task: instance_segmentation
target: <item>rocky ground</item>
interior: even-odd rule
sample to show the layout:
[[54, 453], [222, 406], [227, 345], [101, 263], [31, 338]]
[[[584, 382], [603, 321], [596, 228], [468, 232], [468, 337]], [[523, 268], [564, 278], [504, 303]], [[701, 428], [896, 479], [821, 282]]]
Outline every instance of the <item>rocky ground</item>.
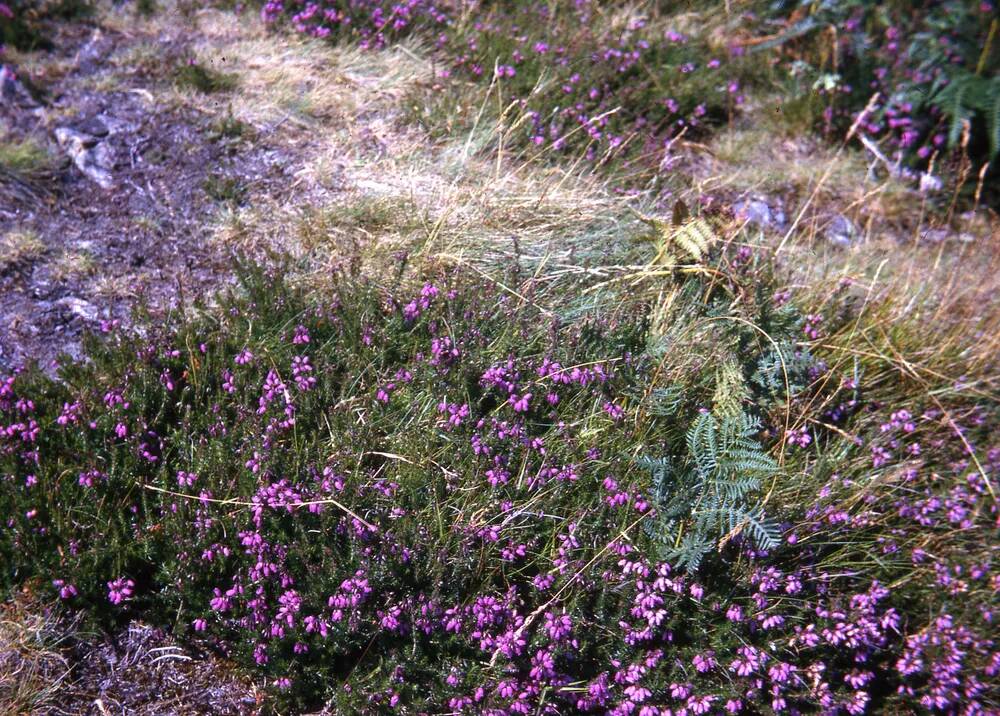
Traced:
[[[223, 202], [247, 202], [259, 190], [278, 197], [290, 181], [283, 170], [293, 162], [264, 137], [237, 152], [225, 126], [216, 116], [185, 103], [164, 99], [163, 68], [184, 67], [188, 41], [178, 34], [153, 36], [138, 32], [126, 33], [109, 26], [88, 24], [60, 27], [54, 50], [30, 73], [31, 83], [16, 66], [5, 65], [0, 120], [10, 141], [29, 142], [43, 149], [48, 160], [37, 176], [0, 178], [0, 233], [8, 236], [7, 262], [0, 261], [0, 368], [35, 359], [47, 367], [60, 351], [77, 354], [82, 330], [100, 328], [103, 322], [127, 319], [133, 306], [142, 300], [158, 311], [170, 306], [181, 296], [201, 293], [228, 281], [227, 258], [219, 246], [207, 240], [206, 227]], [[149, 67], [122, 59], [141, 57], [137, 51], [154, 52]]]
[[235, 716], [260, 712], [261, 694], [252, 682], [240, 677], [223, 658], [190, 643], [180, 645], [161, 630], [135, 622], [112, 640], [82, 632], [79, 623], [66, 614], [56, 614], [29, 600], [9, 603], [0, 608], [0, 708], [6, 713], [27, 713], [51, 716], [104, 716], [123, 714], [178, 716], [185, 714], [223, 714]]

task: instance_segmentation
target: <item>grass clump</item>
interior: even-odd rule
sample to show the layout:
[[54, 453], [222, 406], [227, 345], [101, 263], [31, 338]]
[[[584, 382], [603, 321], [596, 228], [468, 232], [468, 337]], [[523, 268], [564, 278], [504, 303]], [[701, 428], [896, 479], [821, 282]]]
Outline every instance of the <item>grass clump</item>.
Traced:
[[242, 203], [248, 189], [240, 177], [228, 176], [213, 173], [206, 177], [202, 184], [205, 192], [213, 201], [235, 205]]
[[73, 625], [61, 622], [56, 612], [22, 594], [16, 600], [5, 603], [0, 610], [0, 709], [5, 713], [36, 713], [57, 704], [59, 687], [70, 675], [70, 666], [61, 652], [68, 635], [73, 632]]
[[226, 142], [235, 142], [252, 139], [254, 128], [234, 115], [230, 106], [225, 114], [215, 119], [211, 124], [209, 130], [209, 136], [213, 141]]
[[59, 282], [63, 282], [94, 275], [98, 269], [98, 262], [92, 253], [86, 250], [78, 251], [62, 251], [51, 263], [52, 277]]
[[239, 83], [238, 76], [233, 73], [225, 73], [192, 60], [177, 67], [174, 72], [174, 79], [177, 86], [183, 89], [189, 89], [204, 94], [214, 94], [231, 92], [236, 89]]
[[17, 140], [7, 137], [0, 141], [0, 171], [11, 173], [15, 176], [27, 180], [34, 179], [52, 172], [56, 163], [47, 149], [32, 138]]
[[[412, 33], [432, 39], [441, 68], [420, 88], [412, 88], [402, 102], [408, 113], [435, 133], [447, 128], [498, 125], [503, 129], [506, 144], [528, 154], [583, 156], [591, 163], [612, 165], [637, 184], [653, 178], [668, 140], [681, 135], [695, 136], [731, 117], [743, 101], [742, 86], [761, 82], [769, 68], [728, 50], [719, 32], [738, 25], [736, 16], [728, 17], [718, 2], [707, 8], [686, 2], [666, 11], [649, 2], [636, 5], [559, 2], [542, 4], [514, 3], [484, 5], [464, 13], [432, 6], [420, 6], [387, 24], [382, 19], [393, 10], [388, 4], [375, 0], [333, 11], [338, 20], [330, 23], [322, 11], [295, 21], [295, 29], [320, 37], [352, 37], [364, 48], [384, 48], [390, 40]], [[265, 20], [279, 24], [286, 20], [287, 9], [269, 5], [264, 11]]]
[[44, 244], [35, 232], [29, 229], [10, 231], [0, 236], [0, 274], [19, 268], [38, 259], [45, 253], [46, 249]]
[[409, 198], [398, 196], [375, 197], [359, 197], [357, 200], [329, 206], [314, 211], [303, 220], [304, 224], [315, 230], [328, 232], [338, 229], [342, 231], [358, 231], [364, 234], [373, 235], [394, 230], [405, 232], [422, 226], [417, 208]]
[[467, 9], [420, 3], [404, 12], [385, 0], [318, 2], [300, 14], [298, 6], [271, 3], [262, 8], [264, 20], [318, 38], [350, 39], [364, 49], [382, 49], [410, 34], [432, 45], [433, 73], [405, 93], [402, 104], [408, 114], [435, 135], [497, 127], [496, 147], [534, 157], [567, 157], [608, 170], [627, 187], [652, 187], [668, 197], [678, 190], [665, 171], [682, 157], [682, 147], [742, 118], [776, 117], [786, 133], [816, 133], [838, 145], [846, 138], [878, 158], [882, 172], [934, 197], [934, 208], [996, 202], [992, 181], [1000, 140], [1000, 84], [995, 77], [1000, 55], [1000, 17], [994, 3], [947, 2], [919, 4], [870, 0], [844, 3], [739, 2], [610, 2], [483, 3]]

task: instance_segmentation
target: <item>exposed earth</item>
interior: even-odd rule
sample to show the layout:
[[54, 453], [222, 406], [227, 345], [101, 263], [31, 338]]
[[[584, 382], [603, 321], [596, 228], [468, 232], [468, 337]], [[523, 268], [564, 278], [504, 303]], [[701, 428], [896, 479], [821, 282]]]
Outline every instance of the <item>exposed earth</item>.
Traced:
[[[44, 148], [52, 159], [44, 174], [27, 180], [0, 182], [0, 233], [29, 232], [38, 244], [0, 267], [0, 366], [14, 366], [34, 358], [47, 367], [61, 350], [78, 356], [80, 334], [85, 329], [100, 329], [103, 322], [127, 320], [133, 306], [144, 301], [154, 310], [165, 310], [185, 295], [200, 294], [230, 280], [224, 251], [206, 236], [205, 228], [224, 202], [248, 202], [259, 191], [278, 198], [289, 189], [288, 169], [295, 166], [294, 155], [266, 131], [237, 149], [212, 108], [221, 101], [199, 96], [201, 106], [168, 97], [160, 67], [183, 67], [190, 50], [190, 34], [180, 30], [153, 35], [139, 31], [126, 33], [105, 25], [60, 27], [55, 49], [32, 78], [45, 80], [42, 93], [33, 92], [17, 79], [14, 67], [0, 109], [0, 118], [10, 135]], [[143, 51], [150, 65], [134, 64]]]

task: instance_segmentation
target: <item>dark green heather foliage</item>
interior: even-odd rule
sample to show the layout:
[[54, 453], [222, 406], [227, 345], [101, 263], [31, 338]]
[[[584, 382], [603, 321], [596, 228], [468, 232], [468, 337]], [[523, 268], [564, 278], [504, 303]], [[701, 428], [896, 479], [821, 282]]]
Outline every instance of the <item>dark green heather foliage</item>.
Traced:
[[[284, 710], [300, 711], [327, 703], [346, 713], [395, 710], [508, 713], [626, 712], [639, 706], [758, 707], [775, 699], [802, 708], [895, 709], [941, 697], [941, 670], [960, 657], [960, 684], [990, 684], [994, 647], [979, 611], [988, 608], [993, 505], [983, 475], [996, 474], [997, 451], [973, 471], [932, 412], [916, 408], [855, 407], [859, 386], [843, 385], [816, 359], [782, 390], [757, 390], [751, 382], [773, 351], [820, 330], [816, 317], [792, 319], [786, 294], [766, 287], [771, 270], [758, 258], [731, 273], [733, 255], [715, 245], [699, 270], [652, 271], [649, 279], [676, 292], [667, 311], [645, 281], [621, 292], [612, 310], [585, 310], [564, 321], [550, 307], [528, 304], [475, 273], [422, 269], [420, 281], [385, 286], [349, 276], [321, 295], [293, 288], [279, 271], [247, 271], [244, 285], [212, 310], [188, 312], [134, 334], [114, 327], [91, 344], [89, 362], [65, 363], [59, 382], [29, 369], [0, 381], [0, 499], [7, 509], [0, 539], [4, 586], [34, 585], [109, 627], [139, 616], [225, 652], [266, 680]], [[991, 444], [989, 412], [964, 433], [978, 444]], [[822, 688], [792, 677], [817, 665], [825, 670]], [[928, 540], [955, 561], [929, 568]], [[917, 440], [926, 444], [927, 466], [909, 464]], [[752, 316], [770, 316], [771, 340], [762, 337]], [[983, 685], [974, 697], [992, 709], [996, 692]], [[847, 430], [873, 436], [871, 445], [843, 440]], [[949, 549], [980, 534], [979, 548]], [[919, 642], [925, 632], [936, 634], [934, 651]], [[641, 692], [623, 677], [634, 665]], [[723, 297], [758, 297], [744, 306]]]

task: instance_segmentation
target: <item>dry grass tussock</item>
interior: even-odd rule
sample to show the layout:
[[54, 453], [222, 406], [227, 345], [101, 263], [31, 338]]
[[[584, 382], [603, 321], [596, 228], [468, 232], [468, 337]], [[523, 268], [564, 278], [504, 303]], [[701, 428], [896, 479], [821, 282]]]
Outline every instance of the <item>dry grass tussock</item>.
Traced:
[[0, 274], [9, 271], [33, 261], [45, 253], [45, 245], [34, 231], [27, 229], [10, 231], [0, 236]]
[[[511, 155], [505, 148], [507, 136], [515, 130], [518, 119], [502, 112], [497, 120], [485, 104], [504, 101], [491, 91], [479, 98], [481, 121], [443, 141], [429, 141], [427, 134], [406, 123], [403, 106], [415, 89], [433, 80], [432, 65], [418, 45], [404, 46], [373, 52], [268, 34], [254, 20], [213, 12], [199, 13], [199, 26], [206, 34], [198, 56], [206, 63], [223, 63], [237, 73], [239, 89], [227, 100], [233, 116], [267, 135], [281, 125], [281, 140], [300, 150], [289, 197], [261, 197], [248, 205], [223, 209], [218, 218], [214, 238], [233, 248], [250, 251], [266, 247], [309, 256], [321, 274], [341, 258], [337, 247], [345, 242], [361, 247], [364, 256], [384, 257], [404, 252], [489, 263], [522, 252], [538, 256], [542, 247], [568, 255], [576, 244], [607, 241], [622, 235], [626, 203], [611, 193], [603, 180], [577, 166], [559, 168], [545, 164], [545, 158]], [[189, 101], [215, 101], [190, 95]]]
[[6, 602], [0, 608], [0, 714], [25, 714], [36, 713], [57, 702], [59, 691], [70, 672], [70, 666], [60, 652], [60, 645], [66, 638], [68, 631], [66, 624], [59, 622], [45, 606], [24, 600]]

